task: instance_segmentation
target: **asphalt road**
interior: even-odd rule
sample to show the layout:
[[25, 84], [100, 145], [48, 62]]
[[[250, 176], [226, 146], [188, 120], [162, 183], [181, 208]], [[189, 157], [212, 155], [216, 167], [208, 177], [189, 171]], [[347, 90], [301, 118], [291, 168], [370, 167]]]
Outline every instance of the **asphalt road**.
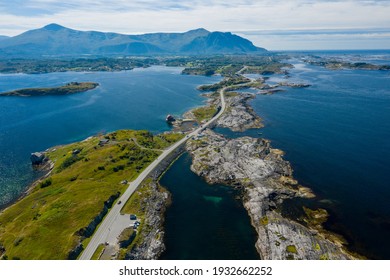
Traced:
[[221, 108], [217, 115], [194, 131], [188, 134], [182, 139], [163, 151], [161, 155], [146, 168], [135, 180], [131, 182], [126, 190], [118, 200], [123, 202], [121, 204], [115, 203], [93, 235], [89, 243], [79, 258], [81, 260], [90, 260], [99, 245], [109, 241], [108, 238], [112, 229], [116, 229], [119, 225], [120, 210], [121, 210], [125, 203], [131, 196], [141, 183], [158, 165], [162, 161], [173, 151], [186, 142], [190, 138], [197, 135], [205, 128], [221, 116], [225, 109], [226, 105], [224, 95], [224, 93], [227, 88], [220, 89]]

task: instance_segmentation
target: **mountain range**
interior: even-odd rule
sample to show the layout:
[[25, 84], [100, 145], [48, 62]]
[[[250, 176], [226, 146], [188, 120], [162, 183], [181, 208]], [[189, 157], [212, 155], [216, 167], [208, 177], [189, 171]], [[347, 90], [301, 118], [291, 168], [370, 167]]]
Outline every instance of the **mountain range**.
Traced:
[[254, 46], [252, 42], [246, 39], [228, 32], [211, 32], [202, 28], [182, 33], [155, 33], [139, 35], [127, 35], [107, 32], [89, 31], [80, 31], [64, 27], [57, 24], [50, 24], [41, 28], [28, 31], [13, 37], [0, 36], [0, 56], [5, 57], [60, 56], [72, 56], [95, 55], [103, 56], [122, 55], [195, 55], [228, 54], [261, 53], [267, 50]]

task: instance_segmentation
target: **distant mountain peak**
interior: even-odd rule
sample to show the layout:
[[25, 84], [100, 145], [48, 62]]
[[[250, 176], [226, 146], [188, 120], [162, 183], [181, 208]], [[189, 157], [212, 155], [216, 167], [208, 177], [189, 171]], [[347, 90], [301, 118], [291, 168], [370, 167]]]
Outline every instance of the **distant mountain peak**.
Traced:
[[204, 28], [196, 28], [198, 29], [189, 30], [188, 33], [193, 32], [198, 32], [196, 33], [200, 32], [209, 33], [211, 32], [209, 31]]
[[49, 24], [43, 27], [44, 30], [53, 31], [57, 31], [61, 30], [66, 29], [65, 27], [55, 23], [50, 23], [52, 24]]
[[108, 56], [117, 55], [159, 55], [172, 54], [179, 55], [183, 54], [188, 55], [231, 54], [259, 53], [267, 50], [258, 48], [246, 39], [228, 32], [211, 32], [203, 28], [199, 28], [182, 33], [154, 33], [139, 35], [128, 35], [113, 33], [109, 33], [94, 31], [80, 31], [68, 28], [55, 23], [52, 23], [39, 29], [30, 30], [14, 37], [0, 39], [0, 57], [37, 57], [50, 55], [51, 56], [65, 56], [104, 55]]
[[197, 29], [191, 30], [184, 33], [198, 36], [206, 36], [211, 33], [211, 32], [203, 28], [199, 28]]

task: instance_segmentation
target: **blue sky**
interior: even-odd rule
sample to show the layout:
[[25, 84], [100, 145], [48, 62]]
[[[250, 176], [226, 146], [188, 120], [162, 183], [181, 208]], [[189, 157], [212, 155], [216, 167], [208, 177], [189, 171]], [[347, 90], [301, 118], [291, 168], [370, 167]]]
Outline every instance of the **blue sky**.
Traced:
[[53, 22], [75, 29], [84, 30], [94, 30], [133, 34], [153, 32], [181, 32], [202, 27], [212, 31], [231, 31], [252, 40], [256, 45], [272, 50], [317, 49], [390, 49], [390, 0], [332, 0], [328, 1], [298, 0], [285, 1], [277, 0], [190, 0], [175, 1], [171, 0], [12, 0], [0, 0], [0, 35], [13, 36], [30, 29], [38, 28]]

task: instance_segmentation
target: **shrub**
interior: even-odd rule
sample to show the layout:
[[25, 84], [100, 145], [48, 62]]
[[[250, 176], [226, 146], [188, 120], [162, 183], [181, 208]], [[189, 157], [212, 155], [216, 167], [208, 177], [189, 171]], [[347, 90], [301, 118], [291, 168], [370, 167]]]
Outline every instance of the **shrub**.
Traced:
[[81, 158], [77, 156], [72, 155], [72, 156], [69, 157], [65, 159], [62, 163], [59, 168], [59, 171], [61, 171], [69, 167], [78, 161], [82, 159]]
[[52, 185], [52, 180], [53, 179], [49, 178], [44, 181], [40, 183], [40, 188], [45, 188], [51, 185]]
[[119, 165], [113, 168], [114, 173], [115, 172], [117, 172], [121, 170], [124, 170], [125, 166], [123, 165]]

